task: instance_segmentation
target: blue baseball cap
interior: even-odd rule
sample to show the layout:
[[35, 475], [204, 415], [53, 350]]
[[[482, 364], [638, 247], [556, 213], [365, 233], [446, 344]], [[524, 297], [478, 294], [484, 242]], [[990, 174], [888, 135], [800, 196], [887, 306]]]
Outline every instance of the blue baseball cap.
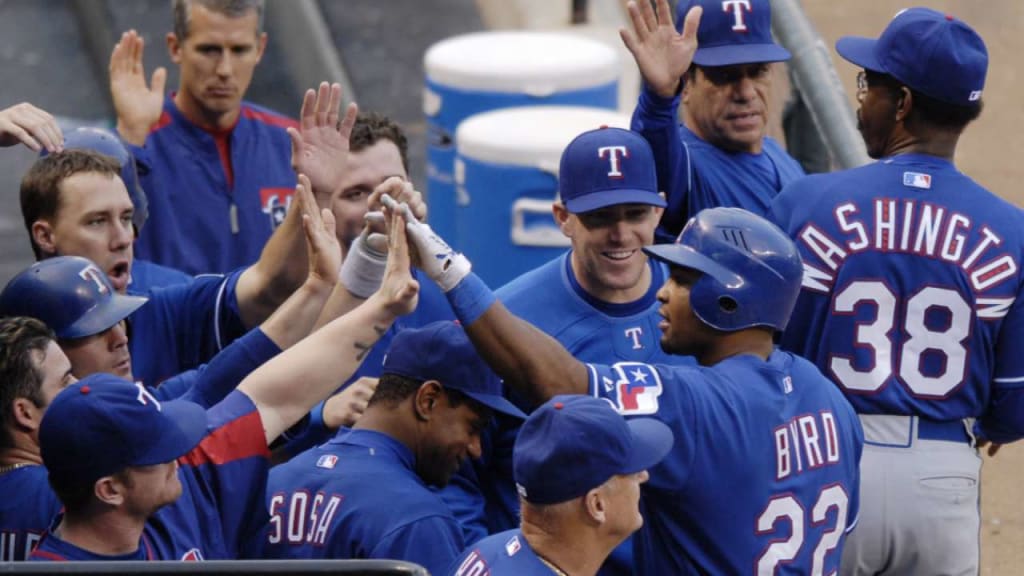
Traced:
[[791, 59], [791, 53], [773, 41], [771, 30], [771, 8], [769, 0], [683, 0], [677, 6], [676, 27], [681, 33], [686, 14], [690, 8], [700, 5], [703, 9], [698, 31], [698, 47], [693, 58], [693, 64], [710, 67], [785, 61]]
[[561, 201], [570, 213], [582, 213], [614, 205], [634, 203], [666, 207], [666, 202], [658, 193], [656, 170], [651, 147], [644, 138], [635, 132], [619, 128], [602, 127], [581, 134], [571, 141], [561, 155], [559, 178], [559, 192]]
[[973, 107], [980, 100], [987, 72], [988, 54], [984, 41], [970, 26], [952, 16], [927, 8], [917, 7], [899, 11], [878, 39], [847, 36], [836, 41], [836, 50], [844, 59], [865, 69], [890, 75], [905, 85], [928, 96], [950, 104]]
[[554, 504], [580, 497], [616, 475], [636, 473], [654, 466], [664, 458], [675, 441], [670, 428], [660, 421], [650, 418], [635, 418], [627, 420], [617, 413], [608, 401], [584, 395], [561, 395], [554, 397], [533, 412], [521, 427], [515, 442], [513, 454], [513, 472], [518, 492], [526, 501], [536, 504]]
[[382, 374], [395, 374], [422, 381], [437, 380], [444, 388], [457, 390], [480, 403], [498, 412], [521, 419], [526, 417], [524, 413], [502, 396], [502, 382], [479, 356], [462, 327], [454, 321], [438, 321], [416, 329], [410, 328], [399, 331], [392, 340], [383, 362]]
[[207, 433], [206, 410], [197, 404], [182, 400], [157, 402], [142, 386], [109, 374], [100, 373], [89, 376], [62, 390], [46, 410], [40, 427], [39, 438], [42, 459], [51, 477], [63, 483], [92, 482], [132, 466], [149, 466], [173, 461], [194, 449]]

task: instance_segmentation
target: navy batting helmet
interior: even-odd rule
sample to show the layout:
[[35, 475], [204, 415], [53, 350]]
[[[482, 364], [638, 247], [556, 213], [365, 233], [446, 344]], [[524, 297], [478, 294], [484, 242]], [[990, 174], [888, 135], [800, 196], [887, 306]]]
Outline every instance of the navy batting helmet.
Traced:
[[771, 222], [739, 208], [718, 207], [701, 211], [687, 223], [674, 244], [655, 245], [644, 248], [646, 254], [670, 264], [693, 269], [703, 273], [691, 288], [690, 302], [696, 316], [707, 325], [722, 331], [735, 331], [756, 326], [766, 326], [781, 330], [785, 328], [801, 288], [803, 269], [797, 247], [785, 233]]
[[[133, 156], [116, 135], [104, 129], [93, 127], [79, 127], [64, 134], [64, 149], [86, 149], [114, 158], [121, 167], [121, 177], [127, 189], [134, 207], [133, 222], [136, 232], [140, 231], [148, 216], [148, 199], [140, 183], [136, 163]], [[47, 152], [44, 148], [40, 156], [47, 156]]]
[[75, 256], [60, 256], [37, 262], [11, 279], [0, 295], [0, 316], [26, 316], [38, 319], [51, 328], [60, 339], [75, 339], [101, 333], [123, 320], [147, 301], [146, 297], [120, 295], [115, 292], [106, 274], [88, 259]]

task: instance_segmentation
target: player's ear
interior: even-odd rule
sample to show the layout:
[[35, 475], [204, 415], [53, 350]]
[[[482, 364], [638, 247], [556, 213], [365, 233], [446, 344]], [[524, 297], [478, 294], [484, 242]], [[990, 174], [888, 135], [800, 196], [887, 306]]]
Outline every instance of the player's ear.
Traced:
[[112, 476], [105, 476], [97, 480], [94, 484], [94, 496], [101, 502], [113, 506], [119, 506], [124, 502], [126, 485], [113, 474]]
[[266, 48], [267, 42], [268, 37], [266, 32], [261, 32], [258, 38], [257, 45], [257, 53], [256, 61], [258, 64], [261, 60]]
[[605, 522], [607, 518], [607, 503], [604, 497], [603, 485], [587, 492], [583, 497], [583, 505], [587, 515], [594, 524], [601, 524]]
[[911, 110], [913, 105], [913, 98], [912, 93], [909, 88], [905, 86], [901, 86], [896, 101], [895, 119], [900, 122], [905, 121]]
[[566, 207], [559, 200], [552, 203], [552, 214], [555, 222], [564, 235], [571, 238], [570, 230], [567, 228], [570, 214]]
[[176, 64], [180, 64], [181, 58], [182, 41], [177, 36], [174, 32], [168, 32], [165, 38], [169, 56], [172, 62]]
[[31, 432], [38, 430], [41, 423], [42, 416], [42, 412], [30, 399], [19, 397], [14, 399], [11, 406], [13, 415], [14, 422], [19, 426]]
[[443, 392], [441, 385], [437, 380], [429, 380], [422, 383], [415, 395], [413, 405], [414, 411], [418, 420], [426, 421], [430, 420]]
[[41, 252], [47, 255], [55, 255], [56, 251], [54, 239], [53, 228], [50, 222], [46, 220], [36, 220], [31, 226], [31, 235], [34, 243], [39, 248]]

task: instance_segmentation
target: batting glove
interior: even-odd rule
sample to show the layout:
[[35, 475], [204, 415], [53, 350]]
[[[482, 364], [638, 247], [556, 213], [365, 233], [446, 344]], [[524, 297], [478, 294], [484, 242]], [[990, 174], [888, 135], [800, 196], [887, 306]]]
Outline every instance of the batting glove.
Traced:
[[386, 250], [381, 251], [374, 248], [373, 236], [380, 236], [369, 234], [368, 228], [364, 228], [363, 232], [353, 241], [341, 267], [339, 280], [351, 294], [359, 298], [366, 299], [376, 291], [380, 286], [385, 272], [387, 259]]
[[462, 254], [455, 251], [425, 223], [421, 223], [413, 214], [408, 205], [404, 203], [399, 204], [387, 194], [382, 194], [381, 202], [391, 210], [401, 211], [406, 221], [406, 229], [410, 245], [418, 254], [420, 267], [444, 292], [448, 292], [462, 281], [471, 271], [471, 262]]

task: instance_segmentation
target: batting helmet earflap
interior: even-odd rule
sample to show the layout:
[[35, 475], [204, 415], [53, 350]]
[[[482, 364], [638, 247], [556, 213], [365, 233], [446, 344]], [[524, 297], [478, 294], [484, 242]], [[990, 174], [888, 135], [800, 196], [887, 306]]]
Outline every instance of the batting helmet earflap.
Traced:
[[[107, 130], [95, 127], [79, 127], [64, 133], [64, 149], [86, 149], [115, 158], [121, 167], [121, 177], [127, 189], [134, 208], [133, 223], [137, 233], [141, 230], [148, 217], [148, 199], [139, 179], [138, 170], [134, 157], [117, 136]], [[44, 148], [40, 156], [47, 156], [47, 152]]]
[[644, 248], [646, 254], [670, 264], [693, 269], [703, 273], [690, 290], [690, 304], [697, 317], [706, 324], [721, 331], [735, 331], [757, 326], [765, 326], [783, 330], [787, 324], [801, 287], [803, 267], [796, 245], [782, 230], [767, 220], [740, 208], [718, 207], [701, 211], [688, 222], [674, 244], [655, 245]]
[[121, 295], [115, 292], [106, 274], [88, 259], [75, 256], [60, 256], [37, 262], [11, 279], [0, 294], [0, 316], [26, 316], [38, 319], [51, 328], [59, 339], [77, 339], [103, 332], [123, 320], [147, 301], [146, 297]]

